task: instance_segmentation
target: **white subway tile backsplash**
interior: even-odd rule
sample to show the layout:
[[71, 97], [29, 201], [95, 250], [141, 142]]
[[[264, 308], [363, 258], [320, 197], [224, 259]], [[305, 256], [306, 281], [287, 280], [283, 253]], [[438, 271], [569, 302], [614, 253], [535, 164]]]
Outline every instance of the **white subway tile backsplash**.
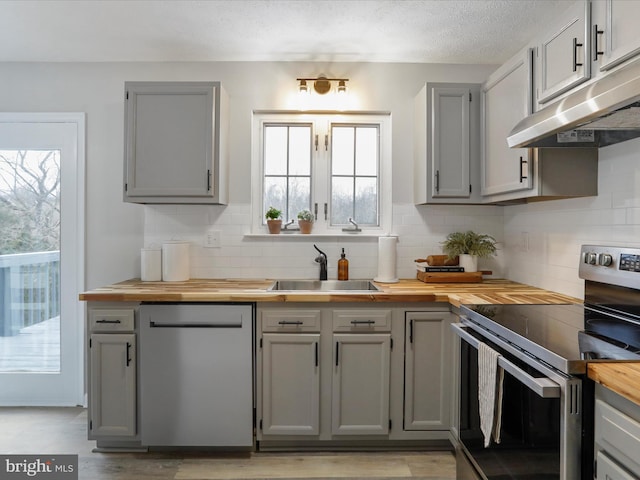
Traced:
[[[400, 278], [415, 278], [414, 259], [441, 253], [440, 244], [451, 231], [471, 229], [494, 236], [499, 241], [499, 252], [496, 258], [479, 260], [480, 267], [494, 271], [494, 277], [502, 277], [578, 297], [582, 297], [583, 285], [577, 274], [579, 247], [586, 243], [640, 246], [640, 138], [599, 150], [599, 196], [521, 204], [502, 207], [489, 205], [475, 206], [393, 204], [392, 234], [399, 237], [397, 249], [397, 273]], [[350, 263], [350, 278], [373, 278], [377, 273], [377, 240], [354, 237], [340, 238], [329, 237], [281, 238], [249, 237], [252, 210], [250, 204], [234, 204], [225, 206], [161, 205], [146, 205], [144, 223], [145, 245], [178, 238], [191, 241], [191, 275], [196, 278], [317, 278], [319, 267], [314, 261], [316, 254], [312, 244], [316, 244], [329, 255], [328, 276], [335, 279], [337, 262], [343, 246]], [[204, 235], [208, 229], [220, 230], [221, 248], [203, 248]]]

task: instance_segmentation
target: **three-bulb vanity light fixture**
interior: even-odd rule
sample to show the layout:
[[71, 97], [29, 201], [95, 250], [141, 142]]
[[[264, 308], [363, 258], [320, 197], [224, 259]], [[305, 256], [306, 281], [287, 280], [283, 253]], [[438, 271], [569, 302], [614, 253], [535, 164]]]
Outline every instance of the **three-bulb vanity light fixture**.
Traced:
[[316, 78], [297, 78], [299, 85], [299, 92], [304, 93], [308, 93], [308, 82], [313, 82], [313, 88], [317, 94], [323, 95], [327, 93], [331, 90], [332, 82], [337, 82], [337, 94], [345, 94], [347, 89], [346, 84], [350, 79], [340, 78], [328, 78], [324, 76], [320, 76]]

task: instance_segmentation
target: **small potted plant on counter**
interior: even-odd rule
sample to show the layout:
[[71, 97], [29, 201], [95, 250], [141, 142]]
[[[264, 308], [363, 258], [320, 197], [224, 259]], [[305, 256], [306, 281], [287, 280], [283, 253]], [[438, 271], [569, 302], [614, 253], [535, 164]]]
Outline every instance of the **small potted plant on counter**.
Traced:
[[496, 255], [497, 250], [496, 241], [492, 236], [484, 234], [479, 234], [471, 231], [465, 232], [456, 232], [450, 233], [442, 244], [443, 252], [451, 258], [459, 255], [459, 265], [464, 268], [464, 272], [477, 272], [477, 259], [490, 257]]
[[270, 234], [279, 234], [281, 230], [282, 225], [282, 221], [281, 216], [282, 212], [270, 205], [270, 208], [266, 211], [265, 216]]
[[308, 209], [304, 209], [297, 214], [298, 222], [301, 234], [307, 234], [311, 233], [313, 225], [314, 220], [314, 216], [312, 212]]

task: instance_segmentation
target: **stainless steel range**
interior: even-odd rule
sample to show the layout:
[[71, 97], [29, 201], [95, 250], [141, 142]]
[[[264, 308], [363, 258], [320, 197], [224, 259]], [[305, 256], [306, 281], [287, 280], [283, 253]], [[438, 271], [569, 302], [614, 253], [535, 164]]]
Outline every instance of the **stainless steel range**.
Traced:
[[[579, 276], [585, 280], [585, 304], [541, 305], [465, 305], [461, 307], [461, 323], [452, 327], [461, 338], [460, 361], [460, 412], [458, 458], [458, 478], [494, 480], [511, 479], [547, 479], [568, 480], [593, 478], [593, 383], [586, 378], [586, 362], [614, 359], [640, 360], [640, 249], [586, 245], [581, 248]], [[503, 385], [501, 443], [493, 442], [485, 449], [480, 427], [478, 400], [478, 346], [482, 341], [501, 354], [497, 364], [505, 370]]]

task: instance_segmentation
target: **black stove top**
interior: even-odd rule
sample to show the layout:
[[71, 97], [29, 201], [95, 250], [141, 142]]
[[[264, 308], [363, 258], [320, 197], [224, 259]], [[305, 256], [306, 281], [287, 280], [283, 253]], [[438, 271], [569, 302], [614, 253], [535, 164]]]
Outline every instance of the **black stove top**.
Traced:
[[[561, 304], [547, 305], [527, 304], [525, 305], [464, 305], [462, 310], [470, 320], [479, 324], [565, 373], [583, 373], [585, 360], [604, 359], [640, 359], [640, 323], [612, 315], [581, 304]], [[595, 341], [585, 337], [594, 337]]]
[[[488, 319], [521, 338], [529, 341], [565, 359], [572, 360], [581, 358], [578, 342], [578, 332], [584, 329], [584, 306], [579, 304], [545, 305], [538, 305], [529, 304], [525, 305], [465, 305], [465, 307]], [[518, 344], [510, 338], [508, 340]]]

